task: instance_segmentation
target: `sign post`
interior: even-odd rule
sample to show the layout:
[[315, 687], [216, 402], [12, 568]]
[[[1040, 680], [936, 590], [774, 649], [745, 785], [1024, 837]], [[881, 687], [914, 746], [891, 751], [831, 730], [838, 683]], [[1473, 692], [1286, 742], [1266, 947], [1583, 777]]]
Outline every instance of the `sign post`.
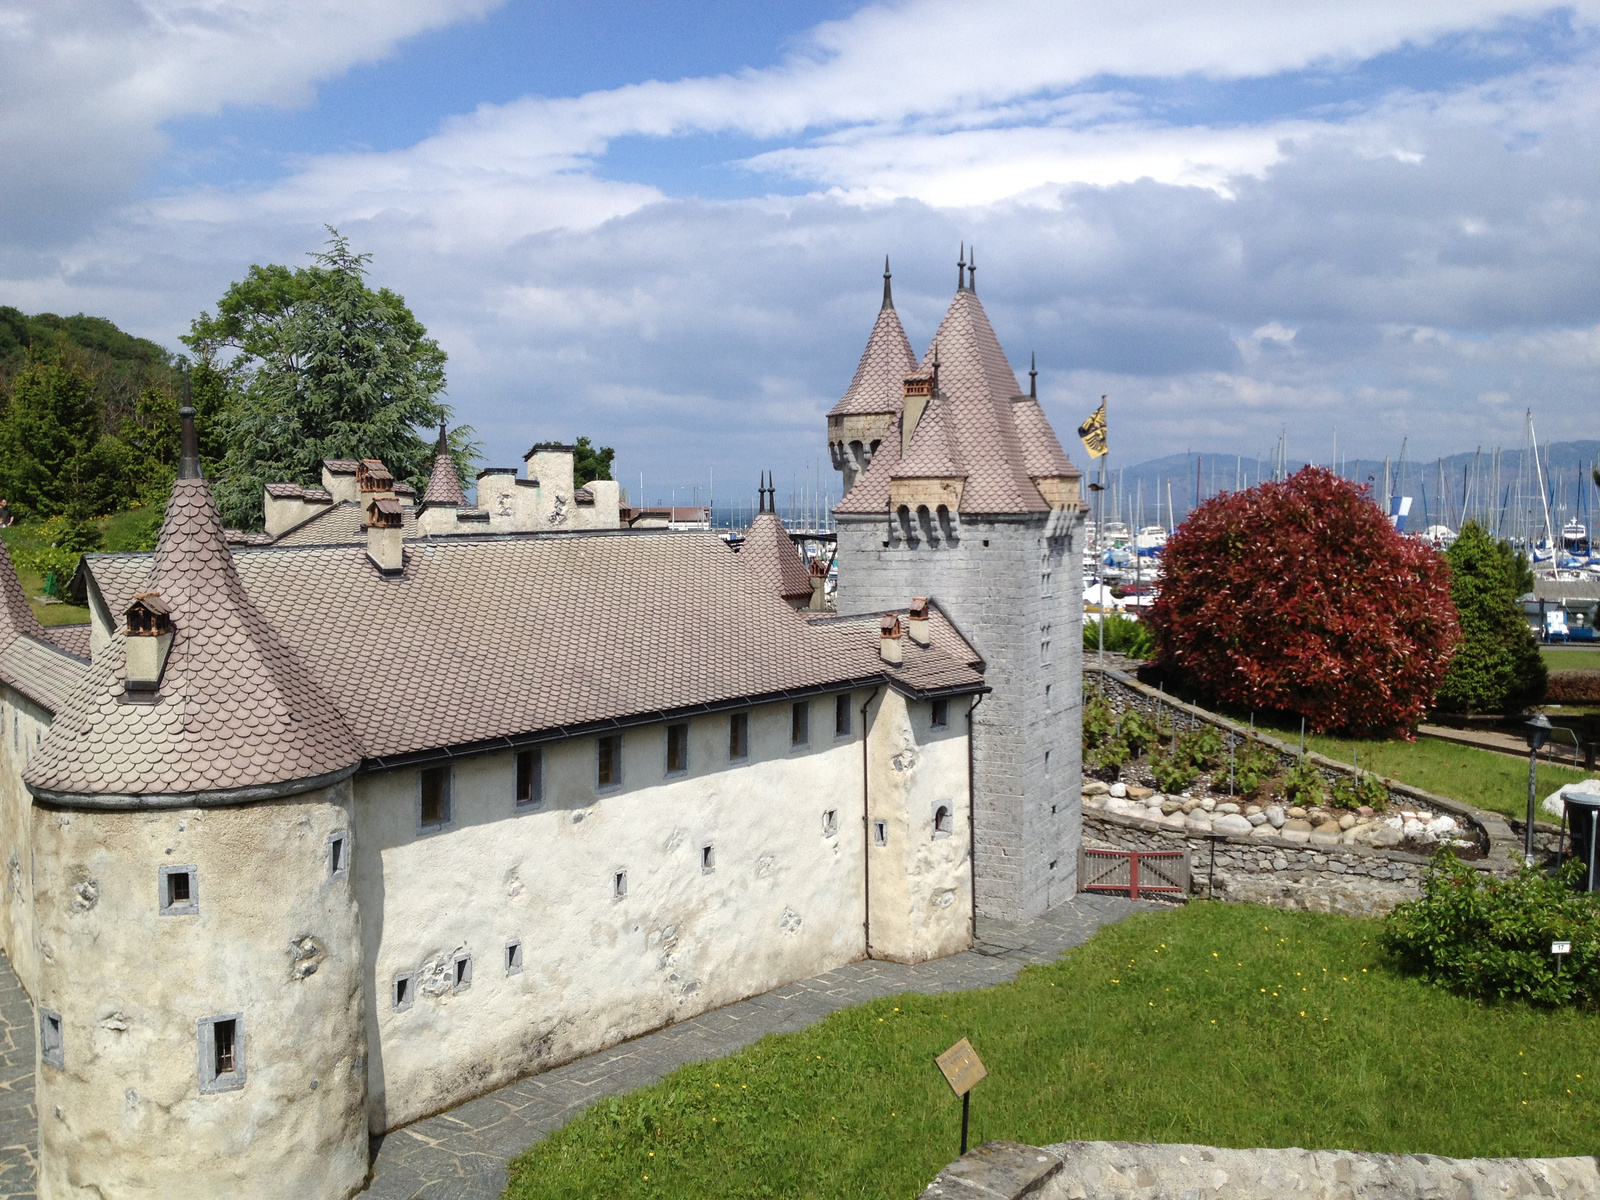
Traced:
[[962, 1099], [962, 1121], [960, 1153], [964, 1155], [967, 1151], [971, 1089], [988, 1074], [986, 1069], [966, 1038], [962, 1039], [934, 1060], [954, 1092]]
[[1562, 959], [1571, 953], [1571, 942], [1564, 940], [1554, 940], [1551, 945], [1550, 953], [1556, 958], [1556, 973], [1560, 975]]

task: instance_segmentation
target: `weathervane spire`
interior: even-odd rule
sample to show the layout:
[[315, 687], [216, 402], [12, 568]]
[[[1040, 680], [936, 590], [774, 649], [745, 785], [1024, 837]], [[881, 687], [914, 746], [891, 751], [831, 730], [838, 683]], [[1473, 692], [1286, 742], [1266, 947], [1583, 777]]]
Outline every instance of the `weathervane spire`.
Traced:
[[975, 259], [975, 244], [969, 255], [968, 278], [968, 290], [975, 294], [975, 274], [976, 270]]
[[1036, 355], [1030, 351], [1030, 369], [1029, 373], [1030, 379], [1030, 398], [1037, 398], [1036, 383], [1036, 378], [1038, 373], [1036, 367]]
[[958, 259], [958, 292], [965, 290], [966, 278], [966, 254], [964, 241], [962, 241], [960, 255]]
[[891, 290], [891, 276], [889, 258], [886, 253], [883, 277], [883, 297], [881, 310], [894, 309]]

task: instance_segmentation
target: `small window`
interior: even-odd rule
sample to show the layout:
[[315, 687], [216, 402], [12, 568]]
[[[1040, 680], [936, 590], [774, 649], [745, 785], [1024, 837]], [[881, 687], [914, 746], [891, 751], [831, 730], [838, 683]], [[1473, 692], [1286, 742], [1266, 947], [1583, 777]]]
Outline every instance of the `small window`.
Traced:
[[688, 771], [689, 737], [689, 727], [687, 723], [679, 723], [666, 726], [666, 770], [668, 774], [681, 773]]
[[791, 745], [795, 747], [801, 747], [809, 744], [809, 724], [810, 702], [805, 701], [793, 703], [791, 721]]
[[852, 698], [850, 694], [842, 694], [835, 697], [835, 737], [848, 737], [852, 731], [852, 709], [851, 704]]
[[393, 983], [393, 1009], [397, 1012], [402, 1012], [411, 1008], [414, 997], [414, 976], [411, 972], [395, 976]]
[[1051, 751], [1047, 748], [1044, 752], [1044, 768], [1047, 773], [1050, 770], [1051, 758]]
[[619, 786], [621, 782], [621, 735], [614, 734], [597, 738], [597, 787], [603, 789]]
[[627, 874], [625, 870], [619, 870], [614, 873], [613, 882], [613, 894], [615, 900], [620, 900], [627, 895]]
[[838, 829], [838, 821], [837, 810], [827, 810], [823, 815], [823, 834], [824, 838], [836, 836]]
[[749, 758], [749, 713], [733, 713], [729, 719], [729, 760], [739, 760]]
[[452, 776], [449, 765], [420, 770], [419, 775], [419, 826], [424, 830], [436, 830], [449, 825], [453, 818]]
[[937, 838], [950, 836], [953, 830], [953, 818], [951, 806], [947, 803], [941, 803], [935, 807], [933, 836]]
[[535, 748], [518, 752], [515, 757], [515, 785], [514, 800], [517, 808], [537, 807], [543, 800], [543, 760], [542, 749]]
[[64, 1048], [61, 1014], [40, 1007], [40, 1053], [42, 1062], [59, 1069], [64, 1069]]
[[523, 948], [520, 940], [513, 940], [505, 945], [505, 971], [508, 976], [521, 973], [523, 969]]
[[193, 915], [198, 913], [198, 896], [197, 867], [193, 865], [164, 866], [159, 869], [159, 915]]
[[348, 869], [348, 835], [344, 832], [336, 832], [330, 836], [328, 843], [328, 856], [330, 877], [337, 878], [344, 876]]
[[948, 699], [934, 699], [931, 704], [931, 725], [935, 728], [943, 728], [948, 726]]
[[707, 844], [701, 848], [701, 868], [702, 874], [708, 874], [713, 872], [715, 868], [715, 854], [713, 845]]
[[1044, 687], [1044, 698], [1048, 704], [1050, 698], [1052, 685], [1046, 684]]
[[468, 989], [471, 985], [472, 979], [472, 960], [470, 954], [459, 954], [454, 958], [453, 969], [453, 984], [452, 991], [458, 993]]
[[876, 820], [873, 822], [874, 842], [876, 846], [883, 847], [887, 845], [887, 823], [883, 820]]
[[245, 1045], [242, 1017], [238, 1013], [224, 1016], [200, 1019], [199, 1024], [200, 1091], [205, 1094], [236, 1090], [245, 1086]]

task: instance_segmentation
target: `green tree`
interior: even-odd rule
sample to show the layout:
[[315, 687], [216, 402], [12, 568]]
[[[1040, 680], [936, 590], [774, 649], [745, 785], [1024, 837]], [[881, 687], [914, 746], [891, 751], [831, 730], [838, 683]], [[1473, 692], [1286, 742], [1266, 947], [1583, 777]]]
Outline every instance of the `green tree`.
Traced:
[[0, 420], [0, 493], [24, 519], [66, 515], [75, 526], [116, 508], [123, 497], [126, 450], [115, 438], [104, 436], [94, 381], [79, 364], [50, 356], [30, 356], [12, 384], [10, 402]]
[[1446, 554], [1451, 570], [1451, 595], [1459, 616], [1463, 638], [1438, 693], [1438, 705], [1450, 711], [1518, 711], [1543, 699], [1548, 674], [1534, 635], [1527, 625], [1519, 601], [1524, 583], [1521, 577], [1525, 568], [1509, 545], [1496, 540], [1474, 521], [1467, 521]]
[[595, 480], [612, 480], [611, 473], [615, 452], [611, 447], [595, 448], [587, 437], [579, 437], [575, 442], [574, 465], [574, 486], [580, 488]]
[[[352, 252], [347, 240], [331, 227], [326, 251], [314, 254], [311, 267], [255, 266], [219, 300], [216, 316], [203, 312], [183, 339], [197, 354], [202, 368], [223, 377], [227, 393], [217, 420], [217, 435], [226, 449], [217, 471], [216, 494], [225, 523], [245, 528], [261, 527], [263, 485], [272, 481], [318, 484], [323, 458], [381, 458], [396, 478], [424, 490], [432, 466], [434, 439], [427, 433], [452, 412], [440, 399], [444, 390], [446, 354], [395, 292], [366, 286], [369, 255]], [[464, 478], [475, 457], [470, 427], [458, 427], [451, 435], [452, 449]]]

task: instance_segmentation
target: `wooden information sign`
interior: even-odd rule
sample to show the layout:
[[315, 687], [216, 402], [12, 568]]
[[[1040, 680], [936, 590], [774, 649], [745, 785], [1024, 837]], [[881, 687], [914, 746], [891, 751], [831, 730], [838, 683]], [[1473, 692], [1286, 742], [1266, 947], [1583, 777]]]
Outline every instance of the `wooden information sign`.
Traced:
[[965, 1097], [972, 1088], [987, 1075], [986, 1069], [966, 1038], [962, 1039], [935, 1059], [937, 1064], [957, 1096]]

